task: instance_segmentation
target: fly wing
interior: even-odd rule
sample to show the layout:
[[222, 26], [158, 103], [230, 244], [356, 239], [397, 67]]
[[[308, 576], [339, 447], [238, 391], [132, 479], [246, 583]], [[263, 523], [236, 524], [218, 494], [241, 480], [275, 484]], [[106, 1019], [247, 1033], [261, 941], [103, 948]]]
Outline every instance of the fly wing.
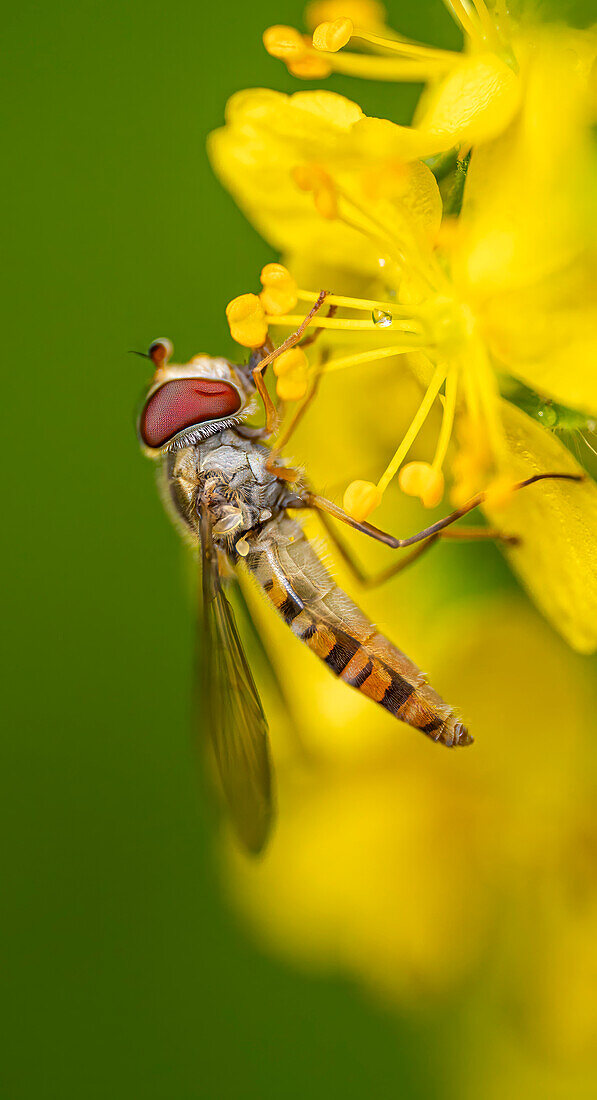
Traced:
[[236, 625], [233, 610], [224, 592], [219, 574], [216, 549], [213, 542], [209, 513], [204, 508], [201, 515], [201, 536], [203, 580], [203, 613], [204, 631], [202, 651], [203, 697], [208, 727], [220, 779], [238, 837], [248, 850], [256, 854], [263, 848], [269, 832], [272, 813], [272, 782], [266, 720]]

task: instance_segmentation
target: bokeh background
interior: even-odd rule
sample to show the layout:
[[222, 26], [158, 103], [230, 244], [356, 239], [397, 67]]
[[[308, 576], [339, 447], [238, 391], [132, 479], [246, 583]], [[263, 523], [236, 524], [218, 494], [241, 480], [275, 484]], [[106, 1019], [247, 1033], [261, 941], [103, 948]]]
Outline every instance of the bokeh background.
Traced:
[[[198, 774], [188, 725], [195, 608], [187, 561], [157, 499], [151, 468], [139, 455], [133, 420], [146, 378], [145, 363], [126, 352], [168, 334], [182, 360], [199, 351], [234, 354], [223, 312], [228, 299], [252, 286], [270, 253], [213, 178], [203, 149], [207, 133], [222, 121], [225, 100], [235, 90], [257, 84], [293, 91], [297, 84], [261, 49], [261, 29], [275, 22], [301, 23], [301, 4], [293, 0], [219, 4], [81, 2], [15, 5], [5, 14], [2, 77], [11, 108], [5, 137], [3, 290], [4, 526], [2, 573], [5, 629], [1, 816], [3, 843], [3, 1007], [0, 1091], [9, 1100], [76, 1097], [169, 1098], [420, 1097], [523, 1095], [590, 1097], [595, 1091], [595, 823], [589, 811], [594, 779], [594, 661], [572, 655], [524, 600], [494, 547], [447, 547], [390, 597], [405, 613], [398, 640], [439, 669], [440, 683], [476, 720], [475, 764], [434, 757], [409, 734], [375, 720], [373, 757], [361, 757], [364, 710], [346, 717], [348, 750], [329, 752], [319, 780], [288, 787], [279, 837], [269, 862], [249, 871], [226, 853]], [[458, 36], [439, 0], [392, 0], [392, 22], [413, 37], [457, 48]], [[302, 652], [293, 683], [294, 651], [282, 668], [299, 722], [309, 706], [324, 733], [340, 721], [322, 686]], [[407, 122], [418, 90], [335, 79], [329, 83], [376, 113]], [[344, 425], [344, 458], [336, 475], [325, 452], [311, 452], [329, 489], [344, 480], [355, 416]], [[516, 675], [504, 702], [504, 667], [508, 655]], [[370, 825], [365, 836], [355, 824], [354, 805]], [[316, 733], [308, 747], [315, 759], [324, 742]], [[572, 12], [581, 21], [592, 13], [587, 3]], [[327, 897], [322, 867], [333, 870]]]

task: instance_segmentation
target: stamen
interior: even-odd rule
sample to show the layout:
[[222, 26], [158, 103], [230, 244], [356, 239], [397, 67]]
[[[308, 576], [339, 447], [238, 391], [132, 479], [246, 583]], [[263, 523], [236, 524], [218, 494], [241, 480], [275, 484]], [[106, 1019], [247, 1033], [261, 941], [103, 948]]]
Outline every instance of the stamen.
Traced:
[[496, 458], [504, 449], [504, 437], [502, 425], [499, 413], [500, 397], [496, 377], [489, 363], [484, 347], [479, 341], [475, 340], [467, 351], [472, 373], [474, 370], [474, 384], [478, 395], [479, 411], [484, 423], [488, 438], [489, 447]]
[[421, 345], [410, 342], [403, 344], [396, 344], [392, 346], [379, 349], [374, 349], [349, 356], [334, 359], [321, 368], [321, 374], [326, 374], [357, 365], [361, 365], [370, 362], [397, 355], [415, 351], [421, 351]]
[[444, 491], [444, 477], [442, 472], [426, 462], [412, 462], [402, 467], [399, 473], [399, 484], [402, 491], [407, 495], [419, 497], [426, 508], [434, 508], [441, 502]]
[[434, 469], [440, 471], [443, 466], [452, 433], [458, 385], [458, 378], [457, 369], [451, 368], [446, 376], [445, 389], [445, 400], [441, 426], [435, 454], [432, 465]]
[[308, 387], [308, 362], [307, 357], [301, 348], [296, 346], [283, 352], [273, 363], [273, 371], [277, 378], [276, 391], [281, 400], [288, 401], [297, 401], [304, 397]]
[[[271, 263], [264, 266], [261, 272], [260, 280], [264, 288], [260, 295], [260, 300], [267, 314], [286, 314], [297, 305], [297, 284], [286, 267], [279, 263]], [[314, 295], [313, 302], [318, 297]]]
[[479, 34], [478, 27], [470, 12], [468, 5], [464, 0], [443, 0], [450, 13], [457, 23], [459, 23], [464, 33], [474, 40], [479, 38]]
[[275, 25], [266, 29], [263, 35], [263, 43], [267, 52], [273, 57], [286, 61], [297, 59], [306, 53], [308, 48], [304, 37], [294, 27], [283, 25]]
[[262, 304], [258, 296], [248, 292], [235, 298], [226, 306], [226, 314], [233, 339], [244, 347], [255, 348], [262, 346], [267, 338], [268, 324]]
[[416, 413], [406, 433], [388, 466], [378, 482], [378, 488], [382, 494], [385, 491], [400, 467], [424, 423], [432, 407], [446, 376], [446, 368], [445, 363], [439, 363], [434, 370], [430, 384]]
[[321, 166], [314, 164], [297, 165], [292, 171], [292, 177], [297, 186], [303, 191], [312, 192], [316, 209], [321, 216], [329, 220], [333, 220], [338, 216], [337, 188], [330, 174]]
[[[447, 58], [430, 56], [410, 57], [388, 57], [342, 52], [336, 54], [319, 52], [319, 56], [325, 59], [331, 70], [346, 75], [379, 81], [402, 81], [423, 82], [440, 77], [453, 66], [454, 60], [451, 56]], [[317, 56], [317, 51], [313, 51]]]
[[377, 486], [372, 482], [361, 480], [355, 480], [347, 486], [343, 496], [343, 509], [358, 522], [363, 522], [381, 502], [382, 494]]
[[[315, 326], [326, 329], [344, 331], [380, 333], [386, 335], [390, 329], [412, 333], [413, 337], [418, 334], [413, 332], [409, 322], [392, 320], [383, 327], [372, 321], [358, 319], [331, 317], [321, 317], [316, 319], [311, 319], [306, 327]], [[280, 315], [266, 316], [267, 321], [271, 324], [295, 327], [302, 323], [304, 319], [301, 315]], [[421, 340], [418, 346], [428, 341]]]
[[[390, 313], [394, 317], [417, 320], [422, 316], [415, 306], [402, 307], [393, 303], [378, 300], [364, 299], [348, 296], [329, 294], [325, 300], [328, 304], [351, 309], [364, 311], [370, 314], [377, 310], [385, 314]], [[318, 296], [314, 292], [297, 289], [297, 300], [308, 302], [315, 302]]]
[[301, 79], [310, 80], [326, 79], [332, 72], [332, 68], [326, 59], [327, 55], [323, 54], [319, 54], [314, 50], [309, 50], [305, 54], [287, 62], [287, 67], [290, 74]]
[[319, 24], [313, 34], [313, 47], [318, 50], [335, 53], [348, 43], [354, 32], [353, 22], [347, 18], [340, 18], [333, 21], [326, 21]]
[[496, 26], [486, 5], [483, 0], [472, 0], [474, 7], [480, 23], [484, 31], [484, 37], [487, 39], [496, 39]]
[[315, 49], [335, 53], [348, 43], [351, 38], [355, 38], [368, 44], [379, 50], [400, 54], [404, 59], [440, 62], [448, 68], [461, 59], [461, 54], [457, 52], [434, 48], [398, 37], [386, 37], [353, 25], [350, 19], [345, 18], [322, 23], [315, 29], [313, 36], [313, 45]]
[[432, 464], [425, 462], [412, 462], [402, 467], [399, 473], [400, 488], [408, 495], [419, 496], [425, 508], [435, 508], [443, 498], [444, 490], [444, 477], [442, 469], [451, 436], [455, 411], [458, 377], [456, 368], [452, 367], [447, 373], [445, 385], [445, 397], [442, 421], [434, 458]]

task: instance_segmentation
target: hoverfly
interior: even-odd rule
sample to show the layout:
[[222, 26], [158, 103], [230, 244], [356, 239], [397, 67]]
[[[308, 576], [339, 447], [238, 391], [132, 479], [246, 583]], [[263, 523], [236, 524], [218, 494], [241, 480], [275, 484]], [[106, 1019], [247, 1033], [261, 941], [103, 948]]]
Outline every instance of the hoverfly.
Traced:
[[[246, 848], [257, 853], [265, 844], [271, 823], [272, 779], [266, 720], [225, 589], [221, 569], [224, 563], [250, 574], [293, 633], [342, 680], [407, 724], [446, 746], [467, 746], [473, 739], [450, 706], [435, 692], [417, 665], [382, 634], [333, 579], [289, 509], [317, 508], [330, 531], [330, 515], [395, 549], [416, 544], [430, 545], [449, 525], [481, 502], [482, 496], [417, 535], [400, 540], [369, 524], [355, 521], [334, 504], [312, 492], [300, 476], [291, 481], [289, 468], [275, 465], [275, 452], [264, 444], [269, 430], [250, 428], [244, 421], [254, 411], [256, 391], [263, 399], [270, 429], [276, 413], [261, 376], [269, 361], [301, 336], [304, 324], [279, 349], [256, 351], [247, 365], [235, 365], [225, 359], [199, 355], [184, 365], [168, 364], [172, 350], [169, 340], [154, 341], [148, 353], [156, 369], [139, 418], [138, 434], [145, 453], [159, 460], [163, 498], [174, 521], [201, 549], [205, 643], [203, 650], [204, 711], [220, 780], [236, 832]], [[554, 475], [536, 475], [524, 484]]]

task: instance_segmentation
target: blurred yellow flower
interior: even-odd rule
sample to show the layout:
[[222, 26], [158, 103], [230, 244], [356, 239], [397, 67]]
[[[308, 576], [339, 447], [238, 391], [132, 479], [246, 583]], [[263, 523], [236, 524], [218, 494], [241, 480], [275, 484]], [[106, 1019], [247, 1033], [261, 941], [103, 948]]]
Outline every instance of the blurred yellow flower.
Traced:
[[[471, 1016], [458, 1027], [465, 1044], [476, 1019], [497, 1012], [488, 1029], [520, 1051], [533, 1052], [539, 1063], [552, 1059], [554, 1076], [569, 1063], [596, 1071], [593, 1041], [597, 1025], [595, 916], [597, 912], [597, 840], [593, 735], [594, 689], [589, 670], [516, 598], [495, 597], [457, 608], [457, 630], [446, 615], [431, 643], [425, 630], [434, 620], [425, 609], [424, 581], [408, 582], [410, 610], [419, 609], [418, 643], [431, 655], [438, 680], [448, 682], [482, 736], [467, 759], [430, 752], [415, 739], [400, 739], [355, 699], [343, 700], [319, 669], [309, 675], [295, 716], [306, 751], [301, 768], [274, 743], [279, 766], [279, 827], [266, 857], [256, 866], [229, 852], [230, 885], [237, 902], [264, 943], [309, 968], [349, 972], [384, 999], [421, 1015], [439, 1002], [451, 1018], [451, 998], [465, 997]], [[398, 582], [376, 600], [385, 620], [397, 622], [404, 611], [405, 583]], [[296, 654], [276, 645], [278, 670], [296, 678]], [[476, 1071], [465, 1058], [457, 1074], [462, 1095], [469, 1095], [470, 1075]], [[273, 733], [281, 738], [289, 716], [282, 716]]]

